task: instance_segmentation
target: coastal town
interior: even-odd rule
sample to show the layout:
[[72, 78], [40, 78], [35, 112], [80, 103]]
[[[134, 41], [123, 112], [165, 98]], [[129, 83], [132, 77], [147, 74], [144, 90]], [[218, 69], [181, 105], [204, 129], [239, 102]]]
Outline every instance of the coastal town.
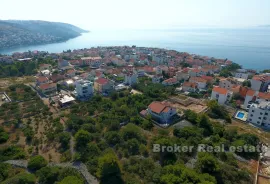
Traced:
[[[127, 96], [125, 103], [133, 103], [134, 99], [140, 100], [142, 95], [147, 95], [147, 99], [134, 104], [138, 111], [131, 112], [133, 118], [122, 118], [119, 126], [124, 127], [138, 118], [143, 121], [147, 122], [145, 126], [168, 130], [172, 127], [191, 127], [195, 125], [188, 113], [207, 114], [210, 119], [224, 126], [231, 123], [238, 126], [242, 132], [245, 127], [249, 127], [260, 136], [262, 132], [270, 131], [270, 70], [258, 71], [243, 68], [229, 59], [222, 59], [157, 48], [138, 47], [134, 46], [99, 47], [86, 49], [69, 50], [61, 53], [50, 53], [43, 51], [31, 51], [0, 56], [0, 62], [3, 66], [15, 63], [23, 63], [36, 62], [42, 58], [43, 63], [39, 63], [35, 73], [31, 75], [31, 80], [21, 84], [36, 94], [43, 104], [48, 108], [52, 115], [61, 117], [62, 124], [69, 119], [58, 114], [75, 112], [83, 116], [88, 112], [93, 111], [90, 117], [105, 120], [105, 116], [100, 115], [103, 111], [95, 107], [83, 106], [89, 101], [101, 98], [105, 100], [110, 98], [114, 101], [122, 96]], [[261, 153], [254, 175], [258, 184], [264, 180], [270, 183], [270, 151]], [[8, 104], [26, 100], [26, 99], [15, 100], [5, 85], [4, 84], [1, 88], [1, 98], [0, 107]], [[8, 114], [1, 110], [0, 117], [0, 124], [8, 120]], [[110, 102], [102, 103], [103, 109], [110, 108]], [[118, 110], [121, 114], [124, 108], [129, 107], [122, 104]], [[14, 93], [20, 93], [20, 89], [16, 89]], [[70, 129], [77, 130], [73, 124]], [[21, 73], [20, 78], [27, 77]], [[267, 146], [268, 140], [262, 143]], [[76, 107], [82, 111], [77, 111]]]
[[[10, 56], [4, 56], [0, 57], [1, 63], [23, 62], [27, 62], [36, 56], [51, 57], [57, 62], [57, 66], [53, 67], [49, 64], [41, 64], [33, 87], [44, 96], [59, 96], [59, 86], [63, 86], [71, 97], [70, 100], [91, 98], [95, 94], [100, 94], [106, 96], [113, 92], [133, 87], [138, 82], [140, 78], [149, 78], [154, 83], [159, 83], [165, 86], [175, 86], [175, 94], [181, 94], [188, 97], [194, 97], [202, 101], [206, 99], [216, 100], [219, 104], [228, 106], [232, 108], [239, 109], [234, 118], [241, 120], [266, 129], [270, 129], [269, 99], [270, 101], [270, 73], [257, 73], [255, 70], [238, 68], [232, 70], [228, 77], [219, 75], [223, 68], [230, 66], [234, 63], [227, 59], [217, 59], [204, 56], [192, 55], [185, 53], [180, 53], [176, 51], [153, 48], [142, 48], [134, 46], [132, 47], [102, 47], [87, 49], [75, 50], [68, 52], [57, 54], [37, 51], [21, 53], [15, 53]], [[160, 120], [167, 123], [168, 119], [162, 119], [161, 113], [159, 119]], [[60, 99], [60, 105], [65, 106]], [[69, 105], [69, 100], [64, 101]]]

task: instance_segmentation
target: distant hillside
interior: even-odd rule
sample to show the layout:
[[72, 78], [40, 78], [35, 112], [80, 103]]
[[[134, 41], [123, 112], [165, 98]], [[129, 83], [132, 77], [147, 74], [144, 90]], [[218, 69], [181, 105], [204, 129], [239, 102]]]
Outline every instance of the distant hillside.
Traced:
[[42, 44], [58, 42], [65, 41], [72, 38], [79, 36], [84, 32], [88, 32], [87, 31], [73, 25], [69, 24], [56, 22], [38, 21], [31, 21], [9, 20], [0, 20], [0, 49], [13, 47], [18, 46], [24, 46], [29, 45]]

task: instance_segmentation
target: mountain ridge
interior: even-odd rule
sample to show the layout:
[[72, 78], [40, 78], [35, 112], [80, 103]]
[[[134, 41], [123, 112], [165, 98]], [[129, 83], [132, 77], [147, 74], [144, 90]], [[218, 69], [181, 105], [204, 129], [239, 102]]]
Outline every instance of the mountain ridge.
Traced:
[[0, 49], [4, 49], [13, 47], [22, 46], [34, 45], [39, 44], [44, 44], [62, 42], [81, 35], [81, 33], [89, 32], [85, 30], [71, 24], [59, 22], [53, 22], [37, 20], [0, 20]]

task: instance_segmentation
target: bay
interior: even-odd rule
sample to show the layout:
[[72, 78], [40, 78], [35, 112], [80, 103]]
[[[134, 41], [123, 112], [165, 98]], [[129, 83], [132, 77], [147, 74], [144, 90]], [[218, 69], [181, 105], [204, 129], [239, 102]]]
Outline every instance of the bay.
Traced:
[[93, 30], [89, 33], [85, 33], [80, 36], [65, 42], [41, 45], [25, 46], [1, 50], [0, 53], [5, 54], [11, 54], [14, 52], [22, 52], [30, 50], [37, 50], [58, 53], [70, 49], [77, 49], [101, 46], [121, 46], [126, 45], [131, 46], [133, 45], [147, 47], [156, 47], [176, 50], [182, 52], [187, 52], [200, 55], [218, 58], [227, 58], [241, 65], [245, 68], [249, 68], [259, 70], [270, 69], [270, 28], [264, 27], [256, 27], [252, 28], [233, 29], [209, 28], [190, 28], [174, 29], [122, 30]]

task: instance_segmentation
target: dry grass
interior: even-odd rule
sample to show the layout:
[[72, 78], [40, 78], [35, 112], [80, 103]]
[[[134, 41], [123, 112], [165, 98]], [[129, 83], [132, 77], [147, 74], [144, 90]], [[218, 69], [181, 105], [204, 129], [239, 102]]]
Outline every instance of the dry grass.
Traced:
[[16, 84], [24, 84], [31, 83], [35, 81], [35, 77], [31, 76], [26, 76], [24, 77], [18, 77], [2, 78], [0, 80], [0, 89], [4, 89], [11, 85]]
[[270, 184], [270, 179], [260, 176], [258, 176], [257, 184]]
[[256, 127], [254, 127], [246, 123], [237, 121], [238, 120], [232, 120], [232, 123], [227, 125], [226, 128], [228, 129], [232, 128], [236, 128], [240, 134], [247, 133], [249, 133], [254, 134], [258, 136], [262, 142], [270, 144], [270, 132], [265, 131]]

